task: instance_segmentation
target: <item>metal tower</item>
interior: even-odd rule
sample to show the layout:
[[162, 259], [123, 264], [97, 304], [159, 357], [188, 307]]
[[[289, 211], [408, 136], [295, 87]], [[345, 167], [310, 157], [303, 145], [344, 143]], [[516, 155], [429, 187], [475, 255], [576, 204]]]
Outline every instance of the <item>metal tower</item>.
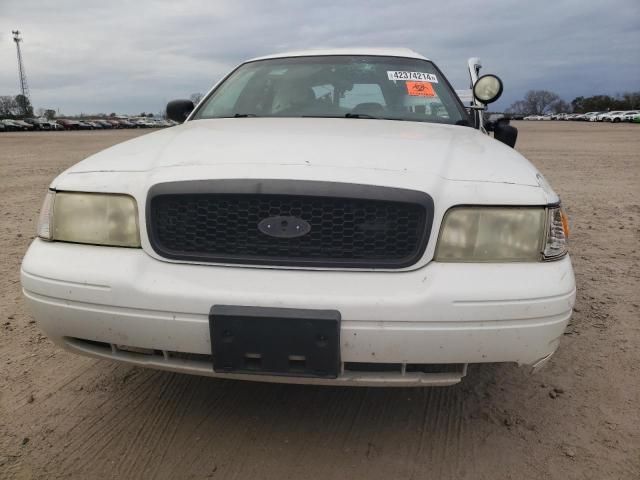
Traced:
[[22, 38], [20, 36], [20, 32], [21, 31], [17, 30], [12, 31], [13, 39], [16, 44], [17, 50], [17, 54], [19, 73], [19, 77], [21, 92], [25, 98], [29, 98], [29, 91], [27, 81], [26, 74], [23, 63], [20, 46], [20, 42], [22, 42]]

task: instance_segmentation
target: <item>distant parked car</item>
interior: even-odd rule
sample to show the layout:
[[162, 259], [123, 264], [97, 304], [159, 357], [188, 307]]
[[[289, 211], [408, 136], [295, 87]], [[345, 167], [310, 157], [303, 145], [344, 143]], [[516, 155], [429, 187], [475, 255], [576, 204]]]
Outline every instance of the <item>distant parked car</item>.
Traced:
[[490, 113], [492, 114], [485, 115], [485, 122], [496, 122], [502, 119], [507, 118], [504, 114], [500, 113]]
[[624, 113], [623, 111], [610, 111], [612, 112], [607, 112], [598, 116], [599, 120], [597, 121], [610, 122], [611, 122], [613, 116]]
[[586, 112], [588, 113], [581, 114], [576, 118], [577, 120], [584, 121], [590, 121], [591, 118], [601, 113], [602, 112]]
[[14, 120], [14, 124], [15, 123], [23, 127], [23, 129], [27, 131], [31, 131], [34, 130], [34, 126], [31, 124], [22, 120]]
[[103, 119], [97, 119], [93, 121], [97, 123], [98, 123], [105, 129], [112, 129], [113, 127], [113, 125], [109, 122]]
[[2, 119], [4, 120], [0, 120], [3, 124], [5, 126], [5, 130], [8, 131], [24, 131], [25, 129], [24, 127], [16, 123], [15, 122], [14, 120], [10, 119]]
[[597, 118], [609, 112], [599, 111], [595, 111], [597, 112], [590, 112], [586, 114], [585, 115], [587, 120], [593, 122], [598, 121], [602, 121]]
[[151, 124], [151, 128], [156, 128], [163, 127], [166, 125], [161, 121], [163, 120], [151, 119], [147, 121]]
[[49, 122], [51, 126], [51, 130], [64, 130], [64, 127], [55, 120], [50, 120]]
[[86, 123], [90, 125], [93, 129], [101, 129], [105, 128], [99, 123], [94, 121], [87, 121], [83, 122]]
[[84, 121], [79, 121], [78, 124], [78, 128], [81, 130], [93, 130], [94, 128], [93, 126], [88, 123]]
[[58, 119], [57, 122], [59, 124], [66, 130], [78, 130], [79, 128], [79, 122], [75, 121], [76, 120], [62, 119]]
[[48, 120], [45, 118], [37, 118], [34, 125], [36, 125], [42, 130], [52, 130], [55, 128], [52, 123], [52, 122]]
[[617, 123], [618, 123], [624, 120], [623, 119], [624, 115], [628, 113], [630, 111], [614, 111], [616, 112], [612, 112], [606, 116], [605, 116], [603, 120], [608, 122]]
[[140, 128], [149, 128], [153, 126], [153, 125], [149, 123], [146, 119], [134, 119], [136, 120], [132, 120], [134, 124]]
[[38, 119], [34, 118], [30, 118], [26, 119], [23, 119], [23, 121], [31, 125], [32, 125], [34, 130], [49, 130], [50, 128], [48, 122], [44, 121], [45, 122], [38, 122]]
[[605, 116], [606, 116], [611, 112], [601, 112], [593, 117], [591, 120], [592, 121], [601, 122], [603, 121]]
[[132, 122], [128, 120], [123, 119], [119, 119], [118, 121], [123, 128], [136, 128], [137, 126]]
[[640, 110], [631, 110], [633, 111], [628, 111], [623, 114], [625, 115], [622, 115], [621, 120], [625, 122], [631, 122], [635, 117], [640, 115]]

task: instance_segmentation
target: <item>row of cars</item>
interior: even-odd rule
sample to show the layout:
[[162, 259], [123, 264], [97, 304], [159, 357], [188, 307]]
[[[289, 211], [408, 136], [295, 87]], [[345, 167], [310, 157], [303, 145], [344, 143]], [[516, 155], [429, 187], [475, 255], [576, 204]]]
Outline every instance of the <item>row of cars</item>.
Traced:
[[33, 131], [38, 130], [42, 131], [65, 130], [98, 130], [124, 128], [156, 128], [169, 127], [177, 124], [175, 121], [168, 120], [148, 118], [86, 119], [81, 120], [65, 119], [48, 120], [43, 118], [29, 118], [24, 120], [10, 119], [0, 119], [0, 131]]
[[524, 117], [523, 120], [563, 120], [580, 121], [603, 122], [609, 122], [613, 123], [628, 122], [640, 123], [640, 110], [632, 110], [628, 111], [606, 111], [582, 113], [573, 113], [571, 114], [563, 113], [548, 115], [532, 115]]

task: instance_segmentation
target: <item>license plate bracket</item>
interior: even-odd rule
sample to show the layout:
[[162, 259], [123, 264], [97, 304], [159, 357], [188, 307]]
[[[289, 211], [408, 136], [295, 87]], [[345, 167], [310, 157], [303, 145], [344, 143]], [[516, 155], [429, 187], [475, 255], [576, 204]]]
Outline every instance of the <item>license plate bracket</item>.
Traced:
[[266, 375], [329, 378], [338, 378], [340, 363], [340, 312], [336, 310], [322, 310], [223, 305], [213, 305], [209, 315], [209, 325], [214, 372], [219, 373], [238, 373]]

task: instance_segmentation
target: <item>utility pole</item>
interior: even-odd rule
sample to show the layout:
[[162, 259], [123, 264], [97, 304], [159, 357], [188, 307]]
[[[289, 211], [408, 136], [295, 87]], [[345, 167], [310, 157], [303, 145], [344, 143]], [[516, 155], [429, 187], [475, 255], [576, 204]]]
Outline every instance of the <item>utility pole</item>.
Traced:
[[26, 75], [22, 58], [20, 44], [22, 41], [19, 30], [13, 30], [12, 33], [14, 42], [16, 43], [18, 64], [19, 73], [20, 89], [25, 101], [29, 99], [29, 92]]

